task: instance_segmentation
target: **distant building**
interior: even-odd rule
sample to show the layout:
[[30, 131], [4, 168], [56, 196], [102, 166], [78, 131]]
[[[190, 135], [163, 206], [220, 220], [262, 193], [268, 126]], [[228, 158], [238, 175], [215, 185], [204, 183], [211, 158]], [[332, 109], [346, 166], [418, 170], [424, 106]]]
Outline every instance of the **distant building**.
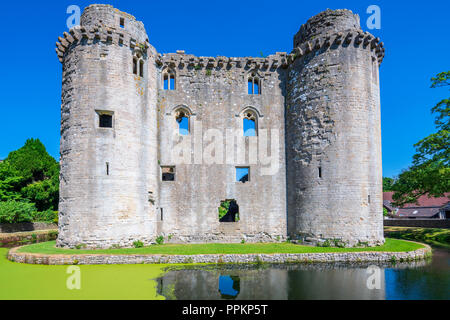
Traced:
[[424, 219], [450, 219], [450, 193], [446, 193], [443, 197], [438, 198], [430, 197], [427, 195], [420, 196], [417, 203], [413, 203], [405, 204], [402, 208], [397, 208], [392, 205], [393, 200], [392, 197], [395, 192], [383, 192], [383, 207], [387, 209], [390, 215], [390, 218]]

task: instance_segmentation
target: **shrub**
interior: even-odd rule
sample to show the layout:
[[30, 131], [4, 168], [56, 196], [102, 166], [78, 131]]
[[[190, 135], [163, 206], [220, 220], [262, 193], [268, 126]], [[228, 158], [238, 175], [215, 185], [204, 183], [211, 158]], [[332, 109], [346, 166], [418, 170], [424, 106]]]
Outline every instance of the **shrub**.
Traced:
[[141, 240], [137, 240], [133, 242], [133, 246], [136, 248], [142, 248], [144, 246], [143, 242], [139, 241]]
[[49, 210], [39, 212], [35, 212], [34, 216], [33, 217], [33, 221], [53, 223], [57, 223], [58, 219], [58, 211], [54, 211], [49, 209]]
[[31, 222], [36, 212], [36, 208], [35, 208], [34, 204], [25, 202], [11, 201], [0, 202], [0, 223], [12, 223]]
[[163, 244], [164, 242], [164, 237], [162, 236], [158, 236], [156, 239], [156, 243], [159, 245]]

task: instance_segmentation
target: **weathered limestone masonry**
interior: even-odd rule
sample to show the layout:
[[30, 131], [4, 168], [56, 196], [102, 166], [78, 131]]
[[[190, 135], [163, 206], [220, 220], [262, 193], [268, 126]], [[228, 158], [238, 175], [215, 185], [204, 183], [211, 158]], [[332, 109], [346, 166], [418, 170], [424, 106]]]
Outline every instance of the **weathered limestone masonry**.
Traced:
[[[61, 165], [59, 247], [108, 248], [112, 246], [131, 246], [136, 239], [150, 245], [159, 236], [164, 236], [166, 242], [237, 242], [280, 241], [287, 237], [315, 241], [337, 239], [348, 246], [362, 242], [372, 245], [383, 242], [382, 219], [380, 115], [378, 67], [384, 56], [383, 43], [360, 30], [358, 17], [347, 10], [325, 11], [309, 20], [294, 38], [294, 49], [291, 54], [277, 53], [264, 58], [197, 57], [183, 52], [160, 54], [150, 45], [144, 26], [132, 16], [107, 5], [90, 5], [82, 13], [81, 24], [59, 38], [56, 50], [63, 67], [61, 138]], [[218, 136], [225, 142], [229, 130], [237, 130], [236, 141], [242, 141], [247, 151], [268, 137], [269, 145], [264, 147], [275, 160], [270, 164], [261, 157], [227, 161], [231, 150], [225, 149], [223, 160], [210, 162], [201, 156]], [[187, 140], [194, 150], [186, 156], [185, 164], [174, 163], [172, 151], [175, 147], [178, 124], [181, 115], [187, 118], [189, 126]], [[235, 200], [239, 208], [239, 222], [219, 222], [218, 208], [223, 200]], [[257, 136], [242, 137], [243, 123], [245, 117], [255, 119]], [[249, 167], [250, 179], [247, 183], [236, 182], [236, 167]], [[175, 181], [163, 181], [162, 174], [168, 166], [174, 171]], [[247, 94], [249, 78], [257, 84], [259, 94]], [[278, 169], [268, 175], [268, 165]], [[112, 123], [101, 126], [104, 118]], [[214, 131], [213, 137], [202, 134]]]
[[291, 236], [298, 235], [313, 239], [339, 239], [350, 246], [362, 242], [372, 245], [384, 242], [382, 223], [382, 189], [380, 103], [378, 77], [378, 70], [384, 54], [383, 44], [369, 34], [361, 31], [358, 16], [347, 10], [324, 11], [309, 20], [294, 37], [294, 61], [289, 64], [286, 103], [286, 145], [288, 204], [288, 231]]
[[75, 254], [71, 255], [49, 254], [38, 254], [19, 252], [20, 247], [11, 249], [8, 253], [8, 260], [20, 263], [34, 264], [57, 265], [84, 264], [88, 265], [103, 264], [174, 264], [197, 263], [228, 263], [232, 264], [241, 263], [322, 263], [334, 263], [338, 262], [347, 263], [370, 262], [398, 262], [422, 260], [430, 256], [432, 251], [429, 246], [425, 245], [423, 248], [407, 252], [362, 252], [332, 253], [303, 253], [261, 254], [211, 254], [189, 255], [156, 255], [150, 254], [146, 255], [130, 254], [126, 255], [118, 254], [113, 255], [103, 254]]

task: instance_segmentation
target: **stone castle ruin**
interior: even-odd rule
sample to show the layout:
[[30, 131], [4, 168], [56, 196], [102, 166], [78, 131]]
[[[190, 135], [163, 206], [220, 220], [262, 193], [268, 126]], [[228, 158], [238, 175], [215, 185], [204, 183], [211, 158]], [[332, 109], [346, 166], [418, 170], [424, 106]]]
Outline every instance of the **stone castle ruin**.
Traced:
[[[151, 45], [143, 23], [109, 5], [91, 5], [84, 10], [80, 24], [59, 38], [56, 51], [63, 68], [61, 118], [61, 162], [58, 246], [95, 248], [130, 247], [136, 240], [151, 245], [159, 236], [173, 243], [248, 242], [283, 241], [288, 237], [313, 243], [326, 241], [351, 246], [359, 244], [372, 245], [383, 243], [381, 138], [380, 119], [379, 66], [384, 56], [383, 42], [360, 29], [359, 17], [348, 10], [327, 10], [309, 19], [294, 37], [292, 53], [279, 52], [265, 57], [198, 57], [183, 52], [161, 54]], [[233, 155], [234, 141], [241, 141], [245, 156], [238, 159]], [[182, 162], [174, 158], [180, 140], [185, 142]], [[227, 145], [227, 151], [211, 150], [217, 141]]]

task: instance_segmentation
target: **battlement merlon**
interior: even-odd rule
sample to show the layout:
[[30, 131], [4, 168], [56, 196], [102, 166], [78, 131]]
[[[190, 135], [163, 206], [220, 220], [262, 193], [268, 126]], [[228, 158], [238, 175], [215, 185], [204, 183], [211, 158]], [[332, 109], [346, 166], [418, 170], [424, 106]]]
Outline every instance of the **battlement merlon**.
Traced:
[[385, 53], [384, 43], [368, 32], [363, 32], [360, 26], [360, 17], [349, 10], [345, 9], [332, 10], [328, 9], [310, 18], [305, 24], [300, 27], [300, 29], [294, 37], [294, 49], [288, 57], [290, 64], [297, 58], [323, 47], [327, 48], [333, 46], [349, 46], [352, 44], [357, 47], [367, 48], [374, 52], [379, 64], [383, 61]]
[[[362, 46], [362, 48], [372, 50], [380, 65], [383, 60], [385, 53], [384, 43], [369, 33], [361, 30], [359, 22], [359, 16], [346, 9], [334, 10], [327, 9], [308, 20], [294, 37], [294, 48], [289, 55], [279, 52], [266, 58], [248, 57], [243, 58], [225, 57], [198, 57], [191, 55], [187, 55], [182, 51], [156, 56], [156, 62], [160, 65], [167, 64], [171, 66], [203, 68], [245, 68], [272, 69], [285, 68], [298, 58], [322, 47], [326, 48], [337, 45], [348, 46], [352, 44], [356, 47]], [[64, 54], [72, 43], [80, 41], [84, 38], [89, 43], [96, 40], [106, 43], [128, 46], [132, 49], [139, 46], [143, 51], [151, 47], [153, 48], [152, 52], [156, 52], [149, 42], [143, 23], [136, 20], [134, 16], [120, 11], [109, 5], [97, 5], [89, 5], [84, 11], [81, 18], [81, 25], [73, 28], [68, 33], [64, 31], [64, 37], [59, 37], [56, 46], [56, 51], [59, 61], [63, 62]], [[124, 28], [120, 27], [120, 18], [129, 19], [124, 21]]]
[[97, 26], [75, 26], [68, 32], [63, 32], [63, 37], [58, 37], [58, 41], [56, 43], [56, 51], [59, 61], [62, 63], [66, 53], [71, 46], [81, 42], [83, 40], [90, 44], [97, 41], [107, 44], [112, 44], [124, 46], [133, 49], [137, 48], [148, 54], [148, 49], [151, 48], [151, 52], [155, 52], [154, 48], [149, 44], [148, 39], [140, 40], [131, 33], [125, 30], [108, 27], [95, 25]]
[[161, 66], [167, 66], [173, 68], [193, 68], [197, 70], [206, 69], [224, 69], [228, 70], [233, 69], [240, 69], [247, 70], [258, 69], [266, 71], [274, 71], [280, 68], [285, 68], [288, 66], [287, 61], [287, 53], [283, 52], [278, 52], [275, 54], [264, 57], [227, 57], [223, 56], [211, 57], [196, 56], [184, 53], [184, 51], [177, 51], [177, 53], [159, 54], [156, 59], [156, 63]]

